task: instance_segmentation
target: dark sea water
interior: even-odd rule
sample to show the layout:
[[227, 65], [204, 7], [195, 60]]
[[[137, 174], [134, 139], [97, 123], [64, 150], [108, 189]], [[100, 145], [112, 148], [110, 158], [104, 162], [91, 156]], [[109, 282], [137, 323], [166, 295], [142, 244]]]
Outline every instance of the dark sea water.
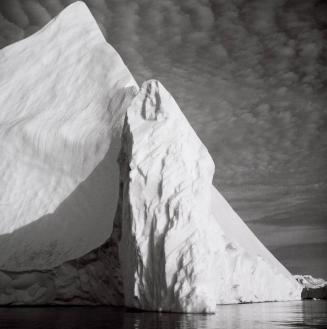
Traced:
[[157, 329], [227, 329], [231, 328], [252, 329], [289, 328], [327, 328], [327, 301], [301, 301], [297, 302], [269, 303], [218, 306], [216, 315], [177, 314], [142, 312], [127, 312], [121, 308], [98, 307], [20, 307], [0, 308], [0, 328], [11, 329], [85, 329], [104, 329], [108, 328], [113, 329]]

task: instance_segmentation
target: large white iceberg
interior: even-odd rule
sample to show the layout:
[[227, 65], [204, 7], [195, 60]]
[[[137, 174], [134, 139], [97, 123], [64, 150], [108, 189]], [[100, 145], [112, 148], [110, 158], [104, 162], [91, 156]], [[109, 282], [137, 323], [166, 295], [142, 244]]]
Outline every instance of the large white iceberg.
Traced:
[[159, 82], [152, 80], [144, 83], [141, 90], [117, 53], [104, 39], [95, 21], [83, 2], [77, 2], [67, 8], [38, 33], [0, 51], [0, 250], [0, 304], [97, 304], [120, 305], [146, 310], [214, 313], [216, 304], [300, 299], [301, 287], [291, 275], [256, 238], [212, 184], [214, 164], [207, 150], [189, 124], [172, 97]]
[[103, 243], [110, 234], [118, 197], [119, 170], [116, 160], [120, 147], [120, 135], [124, 114], [137, 86], [135, 81], [118, 54], [105, 40], [91, 13], [83, 2], [76, 2], [67, 8], [40, 31], [28, 38], [0, 50], [0, 251], [0, 269], [15, 270], [44, 269], [59, 265], [65, 261], [81, 256]]
[[126, 306], [150, 310], [189, 312], [214, 312], [216, 304], [289, 300], [300, 299], [301, 288], [291, 275], [258, 240], [212, 185], [214, 170], [214, 164], [207, 150], [189, 124], [172, 97], [158, 81], [152, 80], [143, 84], [127, 111], [123, 135], [122, 166], [123, 195], [122, 200], [122, 232], [119, 246]]
[[214, 172], [214, 164], [206, 149], [188, 123], [172, 97], [158, 82], [153, 80], [145, 83], [127, 111], [123, 136], [122, 166], [125, 167], [123, 180], [124, 188], [123, 198], [122, 231], [120, 246], [120, 257], [122, 268], [125, 302], [126, 306], [150, 310], [189, 312], [214, 312], [216, 303], [216, 293], [218, 266], [216, 260], [219, 256], [218, 229], [210, 212], [211, 183]]

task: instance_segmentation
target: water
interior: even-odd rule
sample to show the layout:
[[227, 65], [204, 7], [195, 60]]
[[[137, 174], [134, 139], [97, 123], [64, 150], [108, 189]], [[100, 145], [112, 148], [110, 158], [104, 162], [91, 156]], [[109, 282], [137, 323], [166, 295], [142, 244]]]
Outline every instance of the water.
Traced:
[[106, 329], [202, 329], [262, 329], [285, 328], [327, 328], [327, 301], [297, 301], [299, 302], [267, 303], [218, 306], [216, 315], [176, 314], [160, 313], [127, 312], [120, 308], [98, 307], [19, 307], [0, 308], [0, 329], [7, 329]]

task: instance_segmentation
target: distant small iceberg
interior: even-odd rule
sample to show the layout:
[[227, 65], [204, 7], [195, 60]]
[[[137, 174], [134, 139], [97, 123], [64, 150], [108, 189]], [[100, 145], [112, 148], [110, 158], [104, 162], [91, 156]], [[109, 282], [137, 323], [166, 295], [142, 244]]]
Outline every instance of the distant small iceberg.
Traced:
[[303, 286], [303, 289], [301, 294], [301, 298], [304, 299], [327, 299], [327, 281], [321, 278], [315, 278], [310, 275], [295, 275], [295, 279]]

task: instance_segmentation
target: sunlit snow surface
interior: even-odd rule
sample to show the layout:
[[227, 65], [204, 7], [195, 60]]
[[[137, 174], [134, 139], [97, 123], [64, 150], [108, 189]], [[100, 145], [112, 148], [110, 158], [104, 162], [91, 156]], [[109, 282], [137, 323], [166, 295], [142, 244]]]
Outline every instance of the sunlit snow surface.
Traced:
[[150, 310], [196, 312], [214, 312], [216, 304], [292, 300], [300, 299], [301, 287], [292, 276], [257, 239], [212, 184], [214, 169], [214, 163], [207, 150], [189, 124], [171, 95], [158, 81], [152, 80], [144, 83], [128, 109], [123, 133], [122, 178], [124, 185], [122, 224], [122, 234], [120, 244], [120, 254], [126, 306]]
[[35, 268], [48, 268], [59, 264], [66, 260], [80, 256], [96, 247], [106, 239], [110, 233], [117, 200], [119, 171], [116, 160], [120, 145], [118, 129], [116, 145], [107, 153], [111, 141], [121, 123], [128, 99], [134, 93], [126, 88], [137, 85], [117, 53], [105, 40], [89, 10], [83, 3], [77, 2], [68, 8], [36, 34], [22, 41], [2, 49], [0, 53], [0, 244], [0, 268], [15, 270]]

